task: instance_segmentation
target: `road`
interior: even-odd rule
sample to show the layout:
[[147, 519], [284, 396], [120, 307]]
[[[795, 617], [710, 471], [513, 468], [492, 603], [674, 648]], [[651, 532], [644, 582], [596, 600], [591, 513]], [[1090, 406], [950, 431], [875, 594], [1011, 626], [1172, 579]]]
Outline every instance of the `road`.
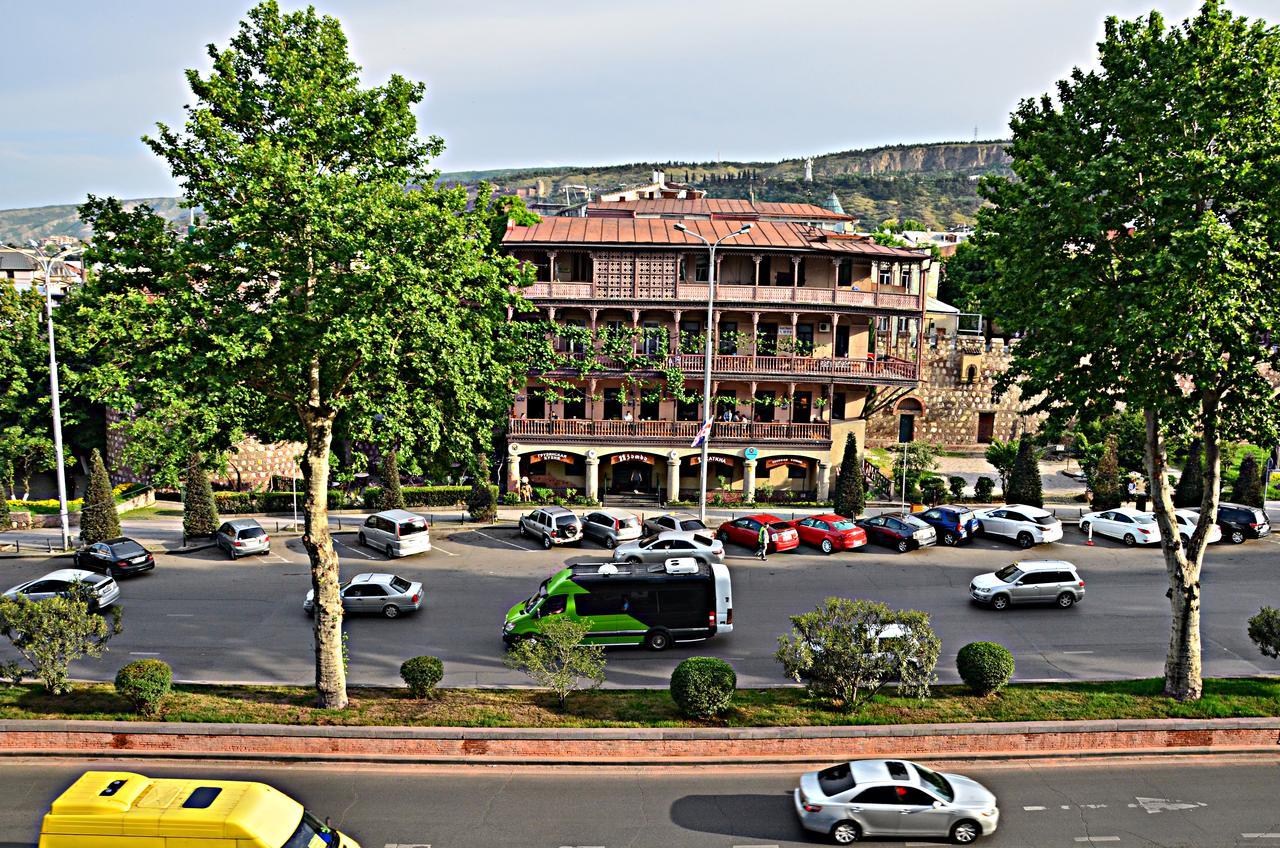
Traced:
[[[811, 844], [797, 824], [789, 795], [799, 771], [750, 768], [639, 770], [553, 770], [377, 768], [248, 765], [172, 764], [98, 761], [0, 761], [0, 781], [9, 788], [0, 812], [0, 848], [34, 845], [39, 819], [52, 800], [85, 769], [131, 770], [157, 776], [263, 780], [277, 786], [369, 848], [491, 848], [510, 845], [519, 848], [778, 848]], [[1084, 845], [1210, 847], [1280, 845], [1280, 816], [1275, 803], [1280, 777], [1280, 759], [1160, 759], [1154, 760], [993, 764], [941, 767], [975, 778], [996, 792], [1002, 812], [1000, 829], [981, 845], [1074, 848]], [[891, 841], [882, 844], [909, 846], [937, 843]]]
[[[1130, 549], [1105, 539], [1088, 548], [1079, 532], [1069, 527], [1065, 542], [1026, 551], [987, 539], [958, 549], [940, 547], [901, 555], [881, 547], [827, 556], [810, 549], [772, 556], [763, 565], [733, 545], [728, 561], [734, 584], [735, 632], [658, 655], [634, 648], [609, 651], [608, 685], [665, 687], [675, 663], [692, 654], [712, 654], [732, 661], [744, 686], [785, 684], [772, 655], [778, 635], [789, 630], [788, 616], [810, 609], [829, 594], [876, 599], [896, 607], [927, 610], [944, 643], [939, 673], [943, 681], [955, 681], [954, 653], [967, 642], [986, 639], [1006, 644], [1016, 656], [1018, 680], [1130, 678], [1161, 675], [1168, 633], [1167, 585], [1159, 549]], [[312, 630], [300, 604], [310, 582], [307, 561], [298, 538], [276, 537], [273, 554], [231, 562], [215, 548], [184, 555], [160, 554], [156, 571], [121, 581], [124, 629], [105, 658], [77, 662], [72, 672], [81, 678], [110, 679], [120, 665], [134, 658], [156, 656], [172, 664], [179, 680], [308, 683], [313, 679]], [[499, 630], [506, 609], [535, 591], [539, 581], [569, 560], [604, 559], [609, 552], [591, 545], [544, 552], [509, 529], [450, 531], [437, 525], [434, 552], [389, 563], [382, 555], [356, 546], [351, 533], [337, 535], [343, 579], [362, 571], [391, 570], [425, 584], [425, 609], [397, 620], [349, 617], [350, 677], [355, 684], [397, 684], [399, 664], [407, 657], [427, 653], [444, 659], [447, 686], [522, 686], [528, 679], [504, 667]], [[1225, 676], [1280, 673], [1280, 662], [1263, 658], [1247, 638], [1244, 621], [1264, 603], [1280, 606], [1280, 540], [1275, 537], [1239, 545], [1218, 544], [1209, 551], [1205, 565], [1203, 619], [1204, 673]], [[1074, 609], [1016, 608], [1000, 614], [969, 604], [966, 588], [972, 576], [1018, 559], [1062, 558], [1076, 563], [1087, 584], [1087, 598]], [[69, 560], [40, 556], [0, 559], [0, 586], [6, 587], [66, 565]]]

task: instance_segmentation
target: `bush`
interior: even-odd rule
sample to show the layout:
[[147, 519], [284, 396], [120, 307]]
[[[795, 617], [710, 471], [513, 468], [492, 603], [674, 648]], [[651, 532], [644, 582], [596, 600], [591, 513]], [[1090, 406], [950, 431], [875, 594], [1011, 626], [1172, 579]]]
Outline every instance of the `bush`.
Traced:
[[964, 497], [964, 493], [967, 483], [964, 477], [953, 475], [948, 477], [948, 487], [950, 495], [954, 500], [959, 501]]
[[[441, 507], [452, 507], [466, 500], [471, 490], [470, 486], [422, 486], [418, 487], [402, 487], [402, 493], [406, 507], [436, 506]], [[364, 490], [363, 501], [366, 508], [373, 509], [380, 509], [381, 489], [376, 486]]]
[[945, 496], [947, 491], [946, 485], [941, 477], [931, 475], [922, 479], [920, 484], [921, 492], [924, 503], [933, 506], [941, 503]]
[[975, 482], [974, 488], [975, 492], [975, 498], [980, 502], [991, 502], [994, 493], [995, 483], [992, 478], [985, 476], [979, 476]]
[[694, 718], [709, 719], [726, 712], [731, 706], [737, 683], [736, 674], [730, 664], [722, 659], [710, 657], [691, 657], [680, 662], [671, 675], [670, 692], [673, 700], [684, 714]]
[[603, 645], [583, 645], [583, 641], [590, 629], [590, 623], [555, 614], [543, 620], [538, 637], [517, 641], [505, 658], [506, 667], [526, 673], [539, 685], [548, 688], [556, 696], [560, 710], [564, 710], [569, 694], [584, 689], [594, 690], [604, 684], [606, 659]]
[[443, 676], [443, 663], [439, 658], [431, 656], [417, 656], [403, 662], [400, 668], [400, 676], [408, 688], [411, 697], [418, 699], [430, 697], [434, 688], [438, 685]]
[[8, 530], [11, 526], [11, 518], [9, 508], [9, 503], [4, 492], [0, 489], [0, 531]]
[[183, 513], [183, 531], [185, 535], [195, 537], [212, 536], [218, 527], [219, 521], [217, 509], [207, 472], [202, 465], [202, 457], [198, 454], [191, 458], [187, 476], [186, 496]]
[[963, 680], [977, 695], [986, 696], [999, 691], [1010, 681], [1015, 669], [1014, 658], [1009, 650], [1000, 644], [991, 642], [976, 642], [965, 645], [957, 654], [957, 670]]
[[1263, 655], [1273, 659], [1280, 658], [1280, 610], [1265, 606], [1260, 609], [1259, 613], [1248, 620], [1248, 635]]
[[120, 536], [121, 532], [111, 485], [100, 453], [94, 448], [91, 459], [90, 476], [81, 513], [81, 538], [85, 544], [92, 544]]
[[99, 659], [106, 650], [106, 643], [121, 632], [121, 610], [118, 605], [111, 607], [109, 620], [101, 614], [89, 611], [90, 591], [85, 583], [75, 583], [67, 594], [36, 601], [0, 598], [0, 631], [30, 665], [35, 675], [50, 694], [64, 694], [70, 690], [68, 670], [71, 663], [83, 656]]
[[172, 683], [172, 669], [166, 662], [155, 659], [143, 659], [127, 663], [116, 674], [114, 683], [117, 693], [131, 703], [137, 711], [144, 715], [155, 715], [163, 699], [170, 691]]
[[[294, 493], [290, 491], [250, 492], [219, 491], [214, 493], [214, 501], [217, 511], [223, 515], [262, 513], [291, 513], [294, 501]], [[332, 489], [328, 491], [327, 506], [330, 510], [342, 508], [346, 503], [346, 494], [340, 490]], [[303, 508], [304, 492], [297, 492], [298, 513], [301, 515]]]

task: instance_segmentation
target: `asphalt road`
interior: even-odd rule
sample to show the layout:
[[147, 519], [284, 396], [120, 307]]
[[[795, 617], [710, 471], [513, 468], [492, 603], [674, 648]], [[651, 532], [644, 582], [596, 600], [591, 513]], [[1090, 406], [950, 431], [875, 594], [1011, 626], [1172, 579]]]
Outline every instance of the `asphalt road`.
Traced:
[[[897, 607], [927, 610], [944, 643], [939, 672], [942, 681], [955, 681], [954, 654], [966, 642], [984, 639], [1001, 642], [1014, 652], [1019, 680], [1128, 678], [1161, 675], [1168, 634], [1169, 613], [1162, 559], [1158, 549], [1131, 549], [1103, 539], [1090, 548], [1072, 527], [1063, 543], [1026, 550], [986, 539], [958, 549], [941, 547], [903, 554], [876, 547], [828, 556], [807, 548], [757, 561], [744, 549], [731, 546], [729, 564], [734, 584], [735, 632], [704, 643], [678, 646], [662, 655], [628, 647], [609, 651], [609, 686], [666, 686], [673, 666], [689, 654], [713, 654], [732, 661], [744, 686], [787, 683], [772, 656], [778, 635], [789, 630], [788, 616], [811, 608], [829, 594], [876, 599]], [[144, 655], [167, 660], [180, 680], [310, 683], [314, 675], [311, 622], [300, 607], [310, 582], [307, 561], [298, 538], [275, 537], [273, 554], [230, 561], [215, 548], [184, 555], [160, 554], [156, 571], [121, 581], [124, 629], [105, 658], [77, 662], [72, 673], [81, 678], [110, 679], [121, 664]], [[445, 686], [525, 685], [527, 678], [504, 667], [500, 628], [506, 609], [535, 591], [539, 581], [570, 559], [605, 559], [609, 553], [591, 544], [544, 552], [509, 529], [450, 531], [437, 525], [433, 553], [393, 561], [354, 545], [354, 534], [337, 535], [344, 579], [360, 572], [392, 570], [425, 585], [425, 607], [420, 613], [389, 621], [378, 617], [349, 617], [350, 678], [355, 683], [396, 684], [402, 659], [422, 653], [445, 660]], [[1274, 537], [1241, 545], [1217, 544], [1207, 554], [1204, 582], [1203, 646], [1206, 675], [1225, 676], [1280, 673], [1280, 663], [1261, 656], [1248, 639], [1244, 622], [1264, 603], [1280, 606], [1280, 539]], [[1087, 584], [1087, 598], [1074, 609], [1014, 608], [1001, 614], [969, 604], [966, 588], [972, 576], [1020, 559], [1062, 558], [1075, 562]], [[6, 587], [70, 563], [68, 559], [41, 556], [0, 559], [0, 586]]]
[[[0, 780], [8, 788], [0, 812], [0, 848], [34, 845], [40, 818], [53, 798], [86, 769], [130, 770], [158, 776], [262, 780], [274, 784], [369, 848], [587, 848], [776, 848], [812, 844], [797, 824], [789, 796], [798, 772], [741, 768], [594, 771], [584, 770], [431, 769], [142, 763], [134, 761], [1, 761]], [[1275, 803], [1280, 776], [1280, 760], [1171, 759], [1090, 762], [1059, 762], [941, 767], [980, 780], [997, 795], [1002, 814], [1000, 828], [981, 845], [1074, 848], [1082, 845], [1198, 847], [1280, 845], [1280, 816]], [[909, 846], [941, 843], [892, 841], [880, 844]]]

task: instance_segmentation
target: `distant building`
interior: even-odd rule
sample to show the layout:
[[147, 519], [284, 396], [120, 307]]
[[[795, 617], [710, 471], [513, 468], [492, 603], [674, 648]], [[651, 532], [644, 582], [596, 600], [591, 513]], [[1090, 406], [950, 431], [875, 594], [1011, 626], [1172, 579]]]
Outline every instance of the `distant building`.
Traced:
[[683, 183], [667, 182], [665, 172], [654, 170], [651, 182], [623, 186], [599, 193], [598, 199], [603, 202], [610, 202], [645, 199], [690, 199], [701, 198], [707, 195], [705, 191]]

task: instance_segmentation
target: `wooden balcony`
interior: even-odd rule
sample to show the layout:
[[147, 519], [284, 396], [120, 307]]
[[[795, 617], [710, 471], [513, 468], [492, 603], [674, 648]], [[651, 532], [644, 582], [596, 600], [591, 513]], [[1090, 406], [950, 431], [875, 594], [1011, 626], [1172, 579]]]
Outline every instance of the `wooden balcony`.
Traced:
[[[610, 440], [658, 445], [688, 446], [695, 437], [700, 423], [695, 421], [643, 421], [556, 419], [509, 419], [509, 438], [530, 438], [577, 442], [591, 442]], [[828, 447], [831, 442], [831, 427], [830, 423], [734, 422], [715, 422], [710, 442], [719, 449], [748, 446], [757, 443], [775, 444], [784, 443], [810, 447]]]
[[[712, 374], [718, 378], [768, 379], [791, 380], [800, 378], [815, 382], [834, 382], [858, 384], [909, 385], [918, 381], [916, 362], [893, 357], [881, 357], [876, 360], [845, 358], [736, 355], [713, 355], [712, 360]], [[594, 374], [606, 375], [611, 371], [627, 371], [635, 374], [635, 369], [625, 368], [622, 362], [606, 355], [561, 354], [571, 360], [591, 360], [598, 368], [592, 370]], [[667, 355], [666, 362], [691, 375], [702, 375], [704, 366], [704, 355]], [[658, 374], [660, 356], [653, 355], [653, 368], [640, 369], [641, 373]], [[568, 365], [554, 373], [573, 374], [580, 370]]]
[[[922, 310], [921, 295], [907, 293], [900, 287], [889, 287], [879, 290], [862, 290], [848, 287], [824, 288], [797, 286], [762, 286], [720, 283], [717, 287], [717, 303], [729, 306], [736, 304], [754, 304], [760, 306], [803, 306], [818, 309], [830, 306], [918, 312]], [[535, 300], [570, 301], [603, 301], [613, 303], [624, 300], [690, 303], [705, 306], [708, 296], [709, 285], [705, 283], [670, 282], [659, 285], [645, 284], [627, 292], [607, 291], [590, 282], [538, 282], [523, 290], [525, 297]]]

